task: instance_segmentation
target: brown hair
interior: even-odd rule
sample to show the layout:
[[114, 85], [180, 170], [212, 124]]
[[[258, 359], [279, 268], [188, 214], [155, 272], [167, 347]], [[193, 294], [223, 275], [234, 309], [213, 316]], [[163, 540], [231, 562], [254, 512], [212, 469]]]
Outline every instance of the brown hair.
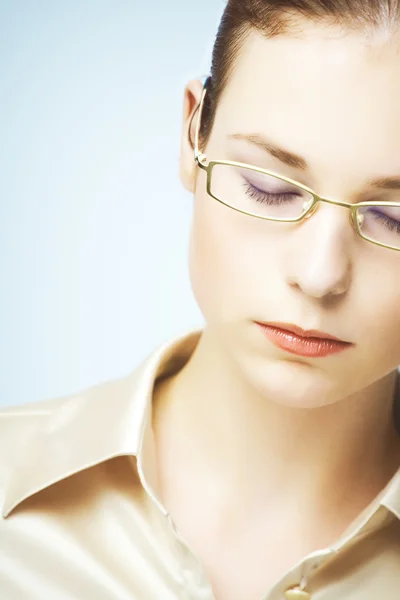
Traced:
[[271, 38], [296, 31], [296, 16], [310, 19], [316, 22], [324, 22], [345, 25], [349, 30], [361, 28], [365, 30], [383, 28], [399, 29], [400, 23], [400, 0], [228, 0], [217, 33], [213, 50], [210, 76], [207, 80], [207, 95], [203, 111], [200, 137], [202, 148], [207, 143], [212, 129], [218, 102], [232, 73], [236, 59], [245, 40], [251, 30], [256, 30], [266, 37]]

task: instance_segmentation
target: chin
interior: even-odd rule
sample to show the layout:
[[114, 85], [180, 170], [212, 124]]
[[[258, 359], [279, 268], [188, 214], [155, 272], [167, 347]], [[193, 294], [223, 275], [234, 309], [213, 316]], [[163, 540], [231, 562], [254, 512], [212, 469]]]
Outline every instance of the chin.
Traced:
[[254, 389], [266, 400], [278, 405], [297, 408], [316, 408], [329, 405], [335, 402], [332, 386], [332, 382], [328, 379], [327, 374], [313, 367], [300, 359], [268, 359], [264, 357], [260, 360], [256, 360], [253, 356], [242, 362], [242, 375]]

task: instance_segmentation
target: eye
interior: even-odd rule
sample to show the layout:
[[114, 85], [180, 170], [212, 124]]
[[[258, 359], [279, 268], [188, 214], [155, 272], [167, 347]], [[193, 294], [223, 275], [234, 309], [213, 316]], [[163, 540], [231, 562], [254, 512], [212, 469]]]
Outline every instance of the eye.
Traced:
[[287, 191], [274, 192], [266, 189], [260, 189], [254, 185], [249, 182], [244, 183], [245, 192], [250, 198], [254, 199], [258, 202], [265, 202], [269, 204], [280, 204], [284, 202], [292, 202], [296, 200], [301, 196], [297, 190]]
[[359, 220], [359, 226], [362, 233], [367, 237], [380, 243], [395, 247], [400, 247], [400, 206], [387, 206], [376, 205], [372, 206], [362, 207], [358, 210]]
[[302, 189], [288, 183], [274, 176], [250, 170], [243, 170], [241, 173], [244, 189], [247, 196], [259, 202], [265, 202], [269, 204], [280, 204], [284, 202], [294, 202], [304, 199], [306, 196]]
[[275, 220], [285, 220], [294, 221], [299, 220], [313, 200], [313, 196], [305, 190], [273, 174], [262, 172], [254, 168], [228, 164], [216, 164], [213, 169], [211, 188], [212, 195], [223, 203], [240, 211], [254, 215]]

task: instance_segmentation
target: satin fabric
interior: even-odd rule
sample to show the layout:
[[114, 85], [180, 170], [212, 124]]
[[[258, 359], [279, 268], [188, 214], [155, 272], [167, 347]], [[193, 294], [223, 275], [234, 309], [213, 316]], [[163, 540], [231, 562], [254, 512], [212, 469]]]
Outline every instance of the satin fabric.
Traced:
[[[156, 465], [151, 425], [152, 392], [156, 378], [177, 372], [193, 353], [201, 332], [196, 331], [161, 346], [129, 376], [99, 385], [73, 396], [7, 409], [0, 412], [0, 502], [2, 510], [0, 524], [0, 600], [213, 600], [212, 589], [202, 564], [180, 535], [156, 494]], [[260, 600], [284, 600], [284, 591], [302, 582], [313, 599], [320, 600], [400, 600], [400, 468], [390, 482], [332, 546], [309, 555], [287, 572]]]

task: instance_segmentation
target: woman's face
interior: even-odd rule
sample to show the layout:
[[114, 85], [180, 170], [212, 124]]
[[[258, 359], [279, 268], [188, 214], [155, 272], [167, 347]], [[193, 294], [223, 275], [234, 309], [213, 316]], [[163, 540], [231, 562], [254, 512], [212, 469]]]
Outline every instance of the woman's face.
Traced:
[[[208, 324], [240, 372], [258, 391], [282, 404], [310, 407], [333, 403], [381, 379], [400, 365], [400, 253], [374, 245], [360, 238], [350, 224], [348, 208], [321, 203], [311, 218], [297, 224], [275, 223], [241, 214], [215, 201], [206, 192], [205, 173], [194, 166], [192, 149], [187, 142], [187, 127], [200, 92], [199, 85], [192, 81], [186, 89], [181, 169], [183, 183], [194, 193], [194, 212], [191, 236], [190, 271], [194, 294]], [[306, 23], [303, 35], [269, 40], [254, 32], [246, 41], [218, 108], [212, 133], [205, 151], [208, 160], [233, 160], [253, 164], [292, 178], [310, 187], [322, 196], [351, 203], [382, 197], [382, 190], [367, 188], [367, 181], [377, 177], [400, 176], [400, 41], [382, 37], [368, 38]], [[353, 343], [348, 350], [322, 358], [301, 357], [280, 349], [270, 342], [255, 321], [293, 323], [305, 329], [316, 329]], [[251, 142], [229, 138], [233, 134], [257, 134], [277, 146], [302, 157], [308, 166], [289, 165]], [[390, 193], [390, 199], [400, 198], [400, 190]]]

